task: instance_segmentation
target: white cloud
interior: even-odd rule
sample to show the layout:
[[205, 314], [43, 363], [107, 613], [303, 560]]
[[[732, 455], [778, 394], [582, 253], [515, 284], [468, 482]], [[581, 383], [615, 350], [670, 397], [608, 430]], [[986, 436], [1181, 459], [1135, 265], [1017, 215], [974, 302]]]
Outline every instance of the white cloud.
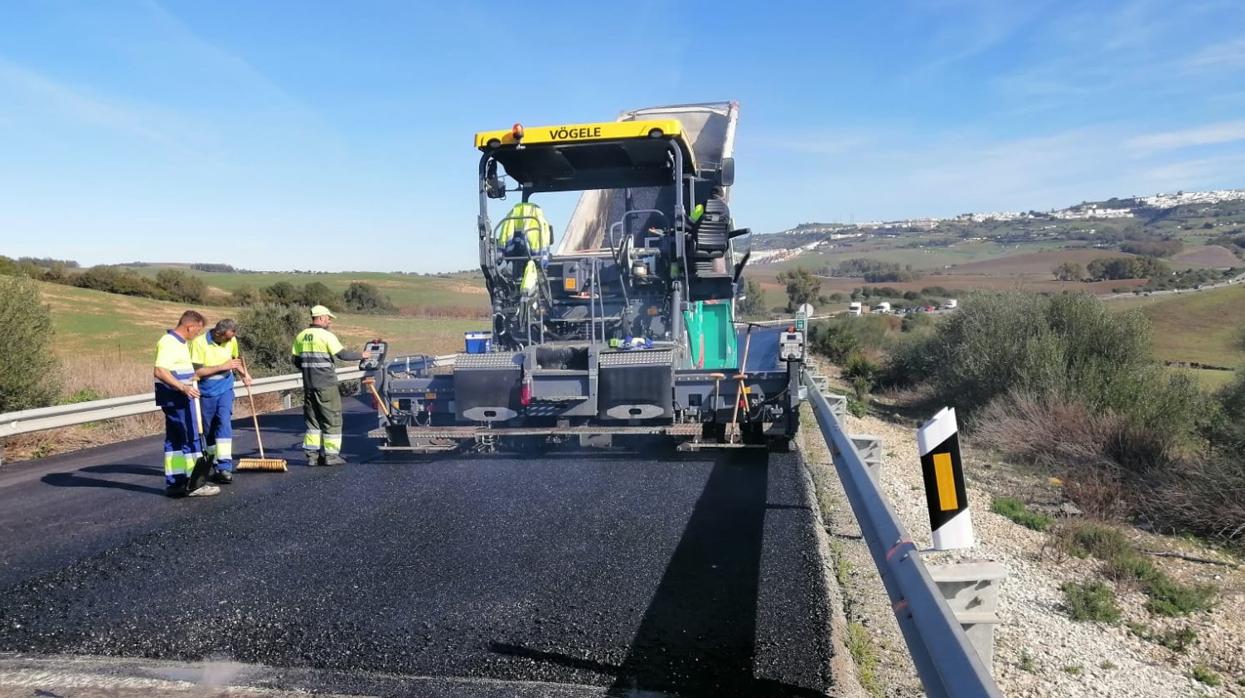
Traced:
[[1237, 120], [1203, 125], [1185, 129], [1141, 135], [1127, 140], [1127, 146], [1133, 150], [1147, 152], [1178, 149], [1197, 146], [1228, 143], [1245, 140], [1245, 120]]
[[1188, 58], [1185, 64], [1187, 68], [1195, 70], [1233, 68], [1245, 68], [1245, 37], [1210, 45], [1203, 48]]
[[7, 85], [16, 94], [20, 93], [34, 98], [56, 113], [69, 118], [171, 145], [174, 141], [171, 135], [154, 126], [155, 120], [138, 108], [115, 100], [93, 95], [84, 89], [72, 86], [0, 58], [0, 85]]

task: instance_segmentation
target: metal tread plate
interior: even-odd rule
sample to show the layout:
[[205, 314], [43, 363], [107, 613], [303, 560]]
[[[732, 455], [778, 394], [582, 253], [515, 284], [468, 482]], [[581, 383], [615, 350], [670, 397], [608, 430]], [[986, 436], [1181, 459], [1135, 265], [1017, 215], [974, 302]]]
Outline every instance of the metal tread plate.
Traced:
[[597, 364], [602, 368], [608, 368], [639, 365], [648, 366], [668, 366], [673, 364], [674, 352], [669, 349], [635, 349], [618, 351], [600, 352]]
[[522, 359], [520, 354], [512, 352], [491, 352], [493, 353], [473, 354], [460, 353], [455, 357], [455, 370], [488, 369], [505, 369], [517, 371], [521, 369]]

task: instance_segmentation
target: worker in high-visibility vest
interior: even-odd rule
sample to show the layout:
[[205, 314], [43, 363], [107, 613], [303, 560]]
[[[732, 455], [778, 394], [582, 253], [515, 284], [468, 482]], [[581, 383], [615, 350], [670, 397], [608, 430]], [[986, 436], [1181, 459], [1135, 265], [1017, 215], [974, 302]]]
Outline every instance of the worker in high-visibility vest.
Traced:
[[335, 316], [326, 306], [318, 305], [311, 309], [311, 325], [296, 336], [292, 349], [293, 362], [303, 374], [305, 432], [303, 446], [309, 465], [341, 465], [347, 462], [341, 455], [342, 443], [342, 404], [333, 360], [354, 361], [369, 358], [370, 352], [347, 351], [339, 340], [329, 329]]
[[520, 288], [523, 295], [530, 295], [535, 292], [538, 278], [537, 263], [547, 264], [547, 253], [552, 243], [552, 228], [538, 205], [530, 202], [522, 202], [514, 205], [507, 215], [502, 221], [498, 231], [498, 245], [506, 256], [530, 256], [536, 259], [524, 261], [518, 259], [514, 267], [514, 274], [521, 275]]
[[167, 331], [157, 342], [153, 372], [155, 400], [163, 412], [165, 420], [164, 467], [167, 495], [174, 497], [190, 496], [195, 497], [219, 494], [219, 488], [206, 482], [207, 472], [196, 472], [195, 467], [201, 456], [198, 443], [198, 433], [194, 411], [194, 399], [200, 396], [194, 382], [195, 371], [191, 358], [189, 344], [203, 329], [206, 321], [200, 313], [188, 309], [181, 316], [176, 327]]
[[190, 345], [191, 357], [199, 381], [207, 454], [214, 463], [209, 479], [218, 484], [231, 484], [233, 471], [232, 450], [232, 419], [234, 399], [234, 371], [240, 371], [245, 385], [250, 386], [253, 380], [240, 361], [237, 338], [237, 323], [231, 319], [222, 319], [216, 323], [215, 327], [192, 340]]

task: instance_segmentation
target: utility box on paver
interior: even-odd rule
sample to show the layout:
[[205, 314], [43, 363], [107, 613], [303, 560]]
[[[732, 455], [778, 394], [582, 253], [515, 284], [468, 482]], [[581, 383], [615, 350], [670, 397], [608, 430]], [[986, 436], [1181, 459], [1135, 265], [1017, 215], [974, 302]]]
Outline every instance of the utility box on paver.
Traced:
[[465, 344], [465, 352], [468, 354], [479, 354], [488, 353], [491, 348], [491, 333], [485, 332], [469, 332], [464, 334]]

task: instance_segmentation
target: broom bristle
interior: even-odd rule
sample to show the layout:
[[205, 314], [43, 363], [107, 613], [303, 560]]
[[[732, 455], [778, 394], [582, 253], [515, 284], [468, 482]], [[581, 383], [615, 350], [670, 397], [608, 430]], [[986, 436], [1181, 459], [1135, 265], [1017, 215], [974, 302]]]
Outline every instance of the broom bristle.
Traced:
[[246, 458], [238, 460], [237, 467], [238, 470], [251, 470], [270, 471], [287, 472], [287, 465], [285, 460], [281, 459], [261, 459]]

